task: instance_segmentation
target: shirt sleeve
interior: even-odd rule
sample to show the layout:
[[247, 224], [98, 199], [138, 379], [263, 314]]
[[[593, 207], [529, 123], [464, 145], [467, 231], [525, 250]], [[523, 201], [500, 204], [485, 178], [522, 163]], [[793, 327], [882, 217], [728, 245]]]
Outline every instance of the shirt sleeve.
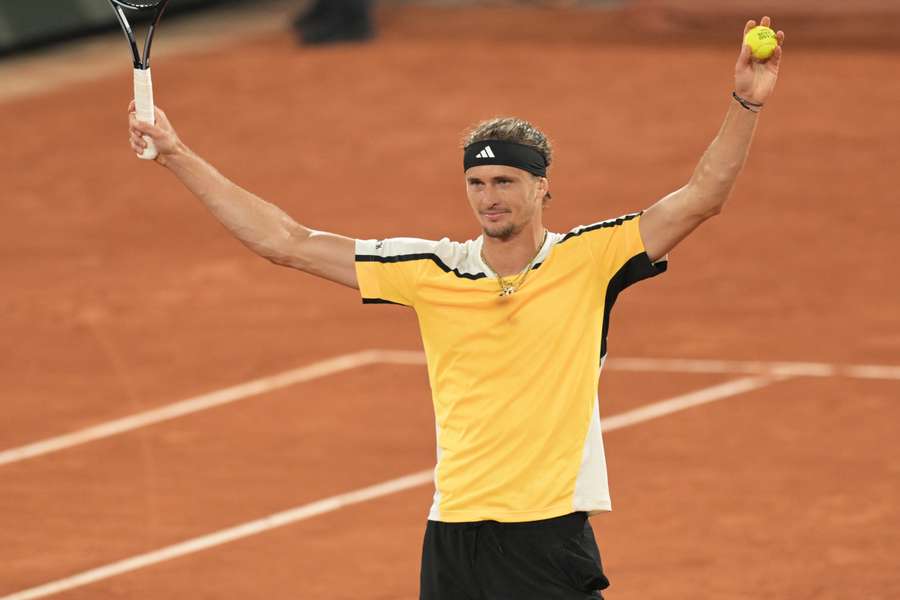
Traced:
[[428, 260], [434, 255], [435, 242], [413, 238], [390, 238], [382, 240], [355, 240], [355, 266], [358, 284], [363, 303], [368, 304], [396, 304], [411, 307], [415, 305], [417, 284], [423, 261]]
[[667, 271], [667, 257], [651, 263], [640, 234], [639, 224], [642, 212], [631, 214], [586, 226], [581, 230], [587, 242], [600, 278], [608, 282], [609, 287], [614, 289], [616, 293], [640, 281]]

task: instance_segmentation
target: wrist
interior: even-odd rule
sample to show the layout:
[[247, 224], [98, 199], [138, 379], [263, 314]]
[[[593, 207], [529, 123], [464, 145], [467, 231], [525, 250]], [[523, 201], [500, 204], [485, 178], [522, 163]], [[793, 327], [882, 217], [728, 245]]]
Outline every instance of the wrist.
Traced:
[[738, 94], [736, 91], [732, 91], [732, 96], [733, 100], [738, 103], [741, 107], [750, 112], [758, 114], [764, 106], [764, 104], [755, 102], [747, 99]]
[[156, 161], [161, 165], [170, 168], [172, 168], [180, 163], [184, 163], [193, 154], [188, 147], [179, 140], [177, 140], [172, 151], [165, 153], [160, 153]]

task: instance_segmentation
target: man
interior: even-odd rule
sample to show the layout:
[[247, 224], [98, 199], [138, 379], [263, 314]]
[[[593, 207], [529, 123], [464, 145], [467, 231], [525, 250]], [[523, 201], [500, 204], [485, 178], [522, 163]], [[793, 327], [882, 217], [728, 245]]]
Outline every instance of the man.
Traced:
[[184, 146], [161, 110], [155, 127], [130, 119], [132, 149], [141, 153], [148, 135], [159, 150], [158, 162], [172, 171], [242, 243], [268, 260], [359, 289], [365, 303], [391, 303], [414, 307], [420, 323], [436, 415], [438, 455], [434, 498], [424, 539], [420, 598], [427, 600], [569, 600], [597, 598], [608, 584], [587, 515], [610, 509], [596, 392], [606, 346], [610, 310], [621, 289], [664, 271], [666, 254], [705, 220], [720, 212], [747, 157], [760, 112], [774, 90], [782, 55], [783, 32], [778, 32], [779, 47], [768, 61], [755, 60], [744, 45], [735, 68], [735, 86], [723, 126], [687, 184], [644, 211], [558, 233], [548, 232], [542, 224], [542, 208], [550, 199], [548, 169], [553, 156], [545, 135], [523, 120], [508, 118], [483, 122], [468, 135], [463, 154], [468, 201], [484, 234], [464, 243], [412, 239], [358, 240], [302, 227], [281, 210], [236, 186]]

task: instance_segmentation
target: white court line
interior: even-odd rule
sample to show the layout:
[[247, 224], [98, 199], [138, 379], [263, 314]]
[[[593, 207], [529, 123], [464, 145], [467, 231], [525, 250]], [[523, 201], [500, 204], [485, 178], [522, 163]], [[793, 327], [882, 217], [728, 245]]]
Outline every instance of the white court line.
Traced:
[[[181, 401], [167, 406], [89, 427], [81, 430], [0, 452], [0, 466], [112, 436], [221, 405], [357, 367], [379, 363], [413, 365], [425, 364], [425, 354], [419, 351], [383, 350], [368, 350], [341, 356]], [[806, 362], [751, 362], [693, 359], [615, 358], [606, 363], [606, 369], [622, 371], [787, 376], [806, 376], [819, 377], [840, 376], [869, 379], [900, 380], [900, 366], [880, 365], [840, 365]]]
[[765, 387], [776, 381], [784, 380], [789, 377], [752, 376], [738, 379], [678, 396], [605, 418], [600, 420], [604, 432], [621, 428], [660, 417], [689, 408]]
[[[623, 358], [610, 358], [605, 364], [605, 369], [620, 371], [713, 374], [737, 374], [783, 376], [829, 377], [838, 376], [867, 379], [900, 380], [900, 366], [886, 365], [843, 365], [817, 362], [777, 361], [772, 362], [754, 361], [738, 361], [699, 359]], [[424, 352], [415, 351], [377, 350], [380, 362], [395, 364], [425, 364]]]
[[0, 452], [0, 466], [108, 437], [250, 397], [351, 369], [380, 362], [376, 351], [363, 351], [332, 358], [270, 376], [257, 379], [126, 417], [106, 422], [77, 431]]
[[612, 358], [607, 363], [606, 368], [622, 371], [719, 374], [757, 374], [816, 377], [831, 377], [836, 376], [867, 379], [900, 380], [900, 366], [886, 365], [844, 365], [814, 362], [775, 362], [690, 359], [626, 358]]
[[874, 365], [858, 365], [844, 367], [839, 373], [846, 376], [855, 378], [878, 379], [887, 379], [900, 380], [900, 367], [896, 366]]
[[[296, 507], [255, 520], [112, 563], [52, 582], [5, 596], [1, 600], [33, 600], [92, 583], [278, 528], [352, 505], [390, 495], [433, 482], [434, 470], [428, 469], [382, 483]], [[681, 395], [603, 419], [605, 432], [623, 428], [702, 404], [719, 400], [763, 387], [788, 377], [746, 377]], [[406, 353], [407, 359], [413, 355]]]

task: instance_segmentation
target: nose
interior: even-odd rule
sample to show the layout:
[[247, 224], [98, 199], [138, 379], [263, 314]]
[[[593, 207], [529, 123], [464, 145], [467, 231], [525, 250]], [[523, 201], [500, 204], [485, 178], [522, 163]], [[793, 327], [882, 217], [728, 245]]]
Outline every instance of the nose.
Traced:
[[498, 203], [499, 194], [492, 187], [488, 186], [484, 193], [483, 200], [485, 205], [489, 208], [496, 206]]

